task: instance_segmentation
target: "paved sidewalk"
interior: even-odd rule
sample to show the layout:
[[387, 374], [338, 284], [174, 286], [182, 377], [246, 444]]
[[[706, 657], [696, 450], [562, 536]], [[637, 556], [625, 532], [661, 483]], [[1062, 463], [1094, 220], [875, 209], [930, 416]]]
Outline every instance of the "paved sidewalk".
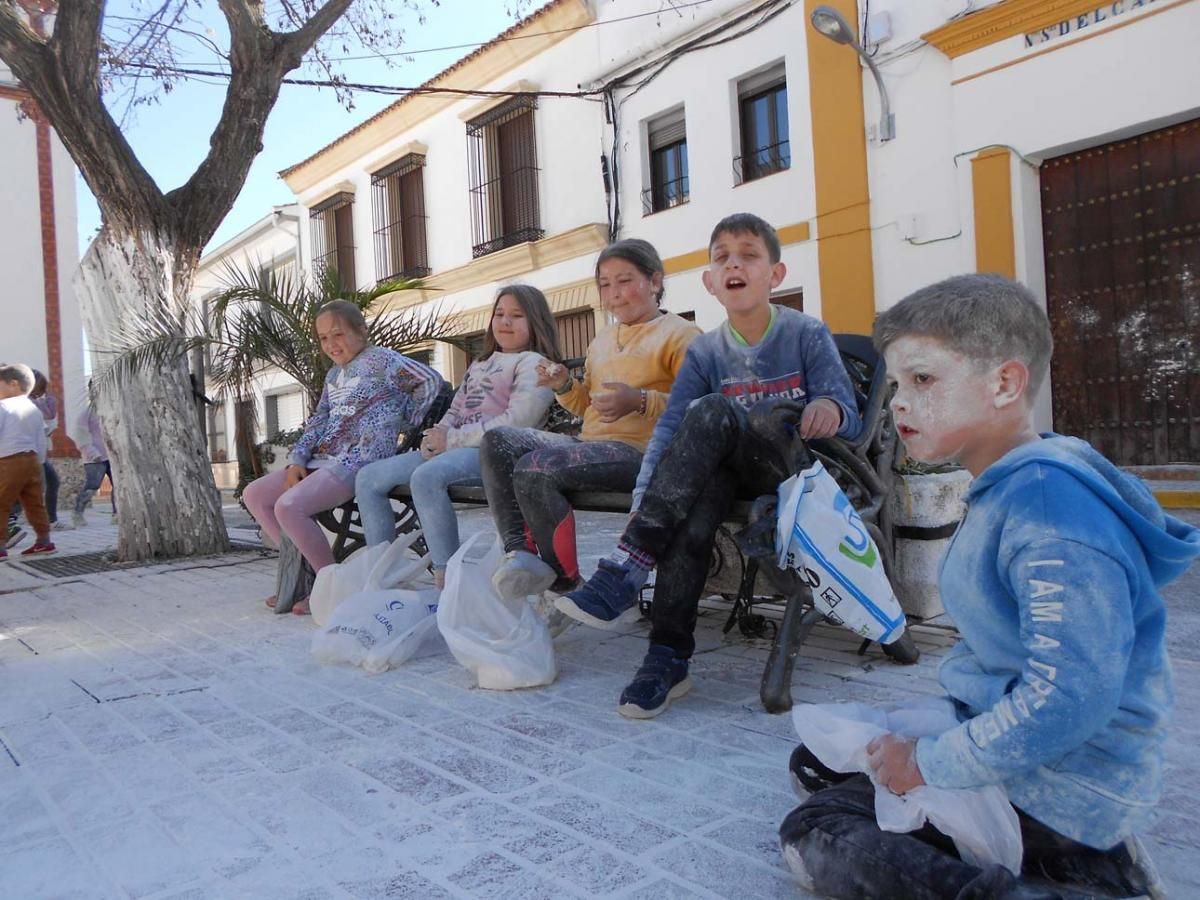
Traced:
[[[777, 851], [775, 829], [796, 802], [787, 783], [786, 760], [794, 742], [790, 716], [767, 716], [756, 699], [767, 643], [721, 634], [721, 613], [703, 615], [692, 694], [656, 721], [631, 723], [615, 714], [616, 697], [645, 652], [644, 625], [613, 635], [576, 626], [557, 641], [561, 676], [550, 688], [510, 693], [481, 692], [445, 651], [379, 677], [345, 667], [321, 667], [310, 657], [311, 620], [269, 613], [260, 602], [273, 585], [274, 558], [245, 552], [214, 559], [50, 579], [17, 562], [0, 567], [0, 895], [17, 898], [330, 898], [799, 897]], [[1167, 793], [1149, 843], [1175, 897], [1200, 896], [1200, 767], [1193, 750], [1200, 737], [1200, 574], [1194, 571], [1170, 595], [1178, 701]], [[854, 700], [884, 702], [938, 692], [935, 670], [954, 633], [928, 626], [915, 629], [924, 660], [914, 668], [897, 667], [837, 629], [819, 628], [801, 654], [793, 691], [798, 701]], [[116, 529], [98, 522], [80, 531], [56, 533], [63, 557], [112, 547]], [[579, 524], [591, 560], [610, 546], [619, 518], [595, 516]], [[489, 526], [484, 511], [464, 513], [464, 532]]]

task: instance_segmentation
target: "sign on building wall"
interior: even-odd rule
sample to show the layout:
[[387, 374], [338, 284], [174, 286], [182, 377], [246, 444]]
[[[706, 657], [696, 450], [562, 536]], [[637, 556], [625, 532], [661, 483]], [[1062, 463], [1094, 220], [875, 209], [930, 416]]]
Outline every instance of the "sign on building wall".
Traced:
[[1029, 48], [1078, 33], [1086, 29], [1114, 19], [1134, 10], [1151, 5], [1156, 0], [1117, 0], [1115, 2], [1100, 5], [1086, 13], [1067, 18], [1046, 28], [1025, 35], [1025, 46]]

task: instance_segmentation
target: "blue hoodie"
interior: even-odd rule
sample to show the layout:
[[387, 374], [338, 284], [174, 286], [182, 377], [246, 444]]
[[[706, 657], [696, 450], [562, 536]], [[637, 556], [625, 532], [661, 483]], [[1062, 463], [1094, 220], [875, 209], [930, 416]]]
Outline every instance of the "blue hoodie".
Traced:
[[1120, 471], [1084, 441], [1051, 434], [1009, 452], [977, 477], [967, 495], [968, 511], [943, 561], [940, 578], [942, 601], [963, 637], [941, 666], [940, 683], [959, 704], [961, 725], [937, 737], [919, 739], [916, 759], [928, 784], [956, 788], [1001, 783], [1014, 805], [1061, 834], [1098, 849], [1108, 849], [1145, 824], [1161, 793], [1164, 741], [1173, 702], [1172, 674], [1165, 647], [1166, 608], [1158, 589], [1183, 573], [1200, 551], [1200, 531], [1164, 513], [1141, 481]]
[[646, 450], [633, 495], [633, 509], [637, 509], [660, 458], [676, 432], [691, 402], [714, 392], [730, 397], [746, 409], [763, 399], [775, 397], [791, 399], [804, 404], [823, 397], [835, 401], [843, 413], [837, 436], [853, 440], [863, 427], [848, 374], [830, 330], [819, 319], [786, 307], [773, 306], [774, 319], [759, 344], [751, 346], [736, 338], [728, 319], [715, 329], [700, 335], [690, 344], [670, 392], [666, 409], [656, 424]]

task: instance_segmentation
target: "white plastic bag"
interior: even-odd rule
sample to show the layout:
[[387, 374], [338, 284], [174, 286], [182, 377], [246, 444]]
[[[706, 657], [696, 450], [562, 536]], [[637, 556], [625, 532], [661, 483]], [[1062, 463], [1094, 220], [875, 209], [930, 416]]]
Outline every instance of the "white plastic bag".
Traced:
[[[971, 789], [948, 789], [925, 785], [901, 796], [876, 783], [875, 792], [877, 821], [882, 830], [904, 834], [918, 829], [928, 822], [952, 839], [963, 860], [978, 867], [997, 863], [1019, 876], [1023, 851], [1019, 820], [1002, 787], [995, 785]], [[959, 724], [949, 700], [930, 700], [889, 711], [859, 703], [805, 704], [793, 708], [793, 722], [802, 742], [822, 763], [837, 772], [869, 772], [866, 747], [871, 740], [887, 732], [913, 737], [939, 734]]]
[[903, 612], [884, 571], [882, 559], [860, 516], [818, 459], [808, 468], [780, 484], [778, 492], [776, 547], [779, 553], [779, 568], [792, 568], [801, 574], [811, 587], [815, 604], [829, 619], [863, 637], [886, 643], [894, 642], [903, 634], [905, 623]]
[[421, 533], [415, 530], [390, 543], [359, 549], [341, 564], [324, 568], [318, 575], [310, 600], [313, 617], [321, 627], [312, 642], [312, 653], [323, 663], [346, 663], [363, 666], [369, 672], [378, 673], [399, 665], [429, 646], [437, 634], [435, 616], [439, 594], [428, 571], [429, 555], [417, 557], [410, 547]]
[[367, 590], [354, 594], [339, 605], [326, 625], [313, 636], [312, 649], [314, 656], [322, 663], [347, 663], [361, 666], [373, 673], [379, 673], [404, 662], [420, 649], [437, 609], [438, 593], [436, 589], [413, 590], [392, 588]]
[[456, 659], [475, 676], [481, 689], [506, 690], [547, 685], [553, 682], [557, 674], [553, 645], [545, 623], [526, 599], [503, 600], [492, 590], [491, 579], [503, 559], [502, 549], [494, 534], [479, 532], [468, 539], [448, 562], [445, 585], [437, 613], [438, 628]]
[[418, 529], [397, 537], [396, 541], [361, 548], [355, 551], [341, 563], [324, 567], [316, 576], [310, 596], [310, 608], [314, 622], [320, 627], [328, 624], [336, 607], [350, 596], [365, 590], [401, 587], [420, 589], [432, 587], [432, 579], [428, 572], [429, 556], [419, 558], [409, 548], [422, 535]]

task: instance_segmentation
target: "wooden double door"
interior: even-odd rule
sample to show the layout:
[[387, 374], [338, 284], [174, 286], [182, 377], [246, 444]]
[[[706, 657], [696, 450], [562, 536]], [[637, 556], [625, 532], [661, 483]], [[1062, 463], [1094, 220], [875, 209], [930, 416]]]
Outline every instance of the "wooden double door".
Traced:
[[1040, 177], [1048, 306], [1055, 344], [1051, 369], [1054, 424], [1058, 432], [1084, 437], [1118, 465], [1144, 465], [1200, 461], [1200, 123], [1199, 119], [1052, 159], [1043, 164]]

